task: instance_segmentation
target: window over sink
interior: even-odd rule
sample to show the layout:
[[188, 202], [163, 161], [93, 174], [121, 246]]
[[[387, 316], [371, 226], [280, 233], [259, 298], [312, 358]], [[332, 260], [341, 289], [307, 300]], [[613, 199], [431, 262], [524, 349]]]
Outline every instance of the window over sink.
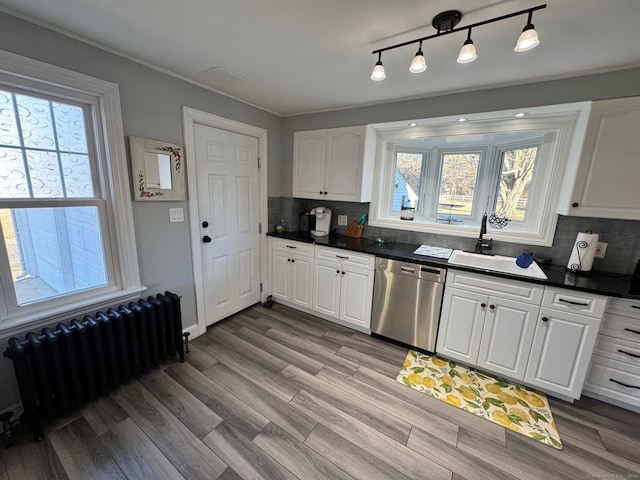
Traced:
[[[466, 116], [467, 122], [459, 123], [456, 117], [415, 120], [416, 126], [407, 126], [410, 121], [369, 125], [367, 135], [375, 136], [375, 177], [373, 199], [370, 206], [369, 225], [466, 237], [476, 237], [484, 213], [509, 220], [503, 228], [491, 228], [491, 235], [498, 240], [536, 245], [551, 246], [557, 220], [557, 206], [566, 166], [578, 160], [590, 107], [590, 102], [529, 108], [525, 117], [514, 117], [515, 111], [491, 112]], [[401, 209], [407, 205], [415, 209], [414, 221], [401, 220]]]

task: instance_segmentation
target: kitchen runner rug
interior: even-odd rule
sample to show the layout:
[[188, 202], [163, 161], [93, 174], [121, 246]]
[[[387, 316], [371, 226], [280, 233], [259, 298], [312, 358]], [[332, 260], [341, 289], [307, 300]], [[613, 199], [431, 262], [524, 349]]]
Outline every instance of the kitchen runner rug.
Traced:
[[563, 448], [551, 413], [546, 395], [508, 381], [431, 355], [409, 350], [402, 369], [396, 378], [398, 382], [469, 412], [558, 449]]

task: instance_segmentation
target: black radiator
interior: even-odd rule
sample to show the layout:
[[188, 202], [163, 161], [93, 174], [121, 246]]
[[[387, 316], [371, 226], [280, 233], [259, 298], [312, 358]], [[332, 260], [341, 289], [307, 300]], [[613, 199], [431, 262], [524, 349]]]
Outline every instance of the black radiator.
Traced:
[[29, 427], [37, 441], [43, 438], [43, 422], [68, 413], [106, 393], [123, 383], [142, 374], [161, 361], [178, 356], [184, 362], [180, 297], [170, 292], [166, 292], [139, 302], [97, 313], [94, 317], [87, 315], [80, 321], [74, 319], [66, 324], [58, 324], [55, 330], [44, 328], [41, 334], [27, 333], [23, 341], [15, 337], [10, 338], [4, 356], [12, 358], [24, 410], [21, 421]]

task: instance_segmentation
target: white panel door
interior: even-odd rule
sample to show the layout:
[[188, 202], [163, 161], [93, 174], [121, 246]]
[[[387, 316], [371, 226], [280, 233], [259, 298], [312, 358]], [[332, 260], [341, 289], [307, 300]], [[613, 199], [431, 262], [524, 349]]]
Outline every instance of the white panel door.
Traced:
[[316, 260], [314, 270], [313, 309], [317, 311], [335, 318], [339, 318], [340, 283], [341, 267], [339, 263], [320, 260]]
[[584, 384], [592, 353], [597, 337], [600, 324], [600, 319], [577, 314], [552, 310], [542, 307], [540, 312], [535, 331], [530, 357], [525, 376], [525, 381], [539, 387], [579, 399]]
[[293, 173], [293, 196], [299, 198], [310, 198], [315, 199], [324, 198], [324, 181], [326, 146], [326, 130], [315, 130], [294, 132]]
[[200, 217], [201, 251], [204, 271], [206, 324], [209, 325], [260, 301], [260, 235], [258, 229], [259, 218], [258, 149], [257, 138], [196, 124], [194, 130], [198, 192], [198, 205]]
[[312, 308], [313, 276], [313, 270], [314, 262], [313, 258], [295, 255], [291, 259], [291, 274], [290, 297], [291, 302], [310, 309]]
[[436, 352], [448, 358], [459, 360], [470, 365], [475, 365], [477, 361], [488, 296], [453, 288], [447, 287], [444, 294], [442, 311], [439, 325]]
[[363, 151], [364, 145], [364, 127], [352, 127], [327, 129], [327, 144], [324, 189], [328, 194], [327, 198], [332, 200], [360, 202], [360, 190], [362, 182]]
[[350, 267], [346, 270], [343, 266], [341, 277], [340, 312], [340, 319], [346, 322], [365, 328], [370, 328], [371, 320], [371, 316], [373, 284], [374, 273], [371, 271]]
[[490, 297], [488, 310], [485, 318], [478, 359], [478, 367], [516, 379], [523, 379], [526, 369], [539, 310], [539, 306], [494, 297]]

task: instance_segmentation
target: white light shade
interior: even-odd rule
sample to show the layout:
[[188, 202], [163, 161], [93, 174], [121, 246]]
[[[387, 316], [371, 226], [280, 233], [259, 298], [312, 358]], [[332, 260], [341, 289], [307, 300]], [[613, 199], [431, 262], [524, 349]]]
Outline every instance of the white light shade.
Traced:
[[477, 54], [476, 49], [472, 41], [468, 40], [464, 44], [459, 53], [457, 60], [457, 62], [463, 64], [472, 62], [477, 59]]
[[385, 79], [386, 77], [385, 71], [381, 61], [377, 62], [372, 72], [371, 76], [371, 80], [377, 81], [381, 81]]
[[426, 61], [420, 49], [415, 56], [412, 61], [409, 69], [411, 73], [420, 73], [426, 70]]
[[528, 24], [524, 29], [518, 39], [514, 50], [517, 52], [522, 52], [527, 51], [536, 47], [540, 43], [537, 32], [532, 24]]

